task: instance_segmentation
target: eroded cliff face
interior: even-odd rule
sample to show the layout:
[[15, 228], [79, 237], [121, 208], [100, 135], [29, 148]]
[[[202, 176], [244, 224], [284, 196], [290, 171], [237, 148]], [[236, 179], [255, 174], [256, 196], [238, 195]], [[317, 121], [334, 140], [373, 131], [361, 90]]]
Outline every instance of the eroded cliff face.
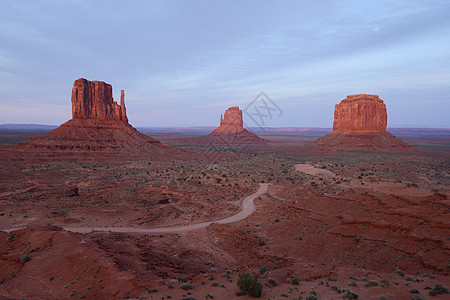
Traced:
[[387, 124], [387, 115], [386, 106], [383, 101], [376, 95], [358, 94], [356, 95], [350, 95], [335, 106], [333, 129], [333, 133], [356, 133], [379, 132], [385, 132]]
[[101, 81], [91, 81], [82, 78], [75, 80], [72, 90], [72, 96], [71, 100], [72, 104], [72, 119], [89, 119], [109, 121], [122, 121], [128, 124], [124, 100], [124, 92], [121, 93], [121, 103], [120, 105], [112, 99], [112, 87], [111, 85]]

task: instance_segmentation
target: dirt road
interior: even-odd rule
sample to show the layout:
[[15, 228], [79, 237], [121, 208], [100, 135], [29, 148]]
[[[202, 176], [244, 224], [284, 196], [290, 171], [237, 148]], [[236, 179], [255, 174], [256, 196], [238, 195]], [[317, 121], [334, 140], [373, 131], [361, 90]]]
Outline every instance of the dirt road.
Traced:
[[73, 232], [84, 233], [88, 233], [94, 231], [106, 231], [128, 233], [170, 233], [188, 231], [206, 227], [213, 223], [225, 224], [239, 221], [246, 218], [255, 211], [254, 199], [267, 192], [270, 184], [268, 183], [260, 184], [259, 189], [254, 193], [244, 198], [241, 203], [240, 211], [234, 215], [223, 219], [215, 220], [196, 224], [179, 226], [170, 227], [148, 228], [119, 227], [97, 227], [93, 228], [83, 227], [63, 227], [64, 230]]

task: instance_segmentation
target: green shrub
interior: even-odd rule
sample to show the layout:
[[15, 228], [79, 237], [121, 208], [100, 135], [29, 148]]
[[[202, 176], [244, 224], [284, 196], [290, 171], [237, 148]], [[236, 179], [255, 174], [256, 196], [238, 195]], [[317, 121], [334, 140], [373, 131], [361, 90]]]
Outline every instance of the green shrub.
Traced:
[[186, 279], [182, 277], [178, 277], [176, 278], [177, 282], [185, 282], [183, 283], [187, 282], [187, 279]]
[[378, 286], [378, 282], [374, 280], [369, 280], [366, 284], [365, 286], [367, 287]]
[[318, 298], [316, 294], [311, 293], [304, 299], [309, 300], [317, 300]]
[[328, 281], [332, 281], [333, 282], [337, 281], [337, 278], [333, 277], [329, 277], [328, 280]]
[[7, 241], [10, 242], [14, 241], [15, 237], [14, 234], [9, 234], [7, 237]]
[[269, 283], [275, 286], [278, 286], [278, 282], [273, 278], [269, 278], [268, 281]]
[[292, 285], [299, 285], [299, 282], [297, 277], [294, 277], [291, 282]]
[[278, 282], [273, 278], [269, 278], [268, 281], [269, 283], [275, 286], [278, 286]]
[[258, 281], [256, 275], [253, 275], [247, 272], [239, 274], [237, 284], [242, 293], [247, 294], [252, 297], [261, 297], [263, 288], [261, 282]]
[[31, 258], [28, 254], [24, 254], [23, 256], [22, 254], [21, 261], [24, 263], [28, 262], [32, 259]]
[[342, 297], [342, 299], [358, 299], [358, 295], [350, 291], [347, 291]]
[[448, 294], [450, 293], [448, 288], [445, 286], [439, 285], [435, 285], [431, 291], [429, 293], [430, 296], [435, 296], [441, 294]]
[[260, 274], [264, 274], [267, 270], [265, 265], [263, 264], [260, 269]]
[[186, 290], [192, 289], [194, 288], [191, 284], [187, 283], [185, 283], [181, 285], [180, 288]]
[[396, 268], [395, 273], [402, 277], [406, 276], [405, 275], [403, 271], [397, 267]]

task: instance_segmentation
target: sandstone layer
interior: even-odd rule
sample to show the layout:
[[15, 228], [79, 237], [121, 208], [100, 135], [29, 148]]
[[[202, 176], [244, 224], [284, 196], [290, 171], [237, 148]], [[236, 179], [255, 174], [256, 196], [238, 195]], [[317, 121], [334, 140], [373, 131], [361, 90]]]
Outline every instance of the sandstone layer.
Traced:
[[314, 144], [319, 146], [327, 150], [353, 150], [376, 151], [402, 151], [413, 147], [392, 135], [386, 131], [387, 123], [387, 113], [386, 106], [378, 95], [359, 94], [355, 95], [350, 95], [335, 106], [333, 127], [333, 131], [327, 135], [315, 141]]
[[36, 137], [17, 145], [18, 150], [31, 149], [50, 150], [54, 152], [68, 151], [75, 152], [83, 151], [91, 152], [128, 153], [133, 156], [138, 155], [145, 155], [154, 158], [163, 158], [179, 152], [176, 148], [167, 146], [152, 138], [139, 132], [128, 123], [124, 99], [125, 92], [121, 90], [121, 105], [117, 104], [113, 99], [111, 85], [100, 81], [89, 81], [85, 79], [76, 79], [72, 91], [72, 119], [66, 122], [59, 127], [43, 135]]

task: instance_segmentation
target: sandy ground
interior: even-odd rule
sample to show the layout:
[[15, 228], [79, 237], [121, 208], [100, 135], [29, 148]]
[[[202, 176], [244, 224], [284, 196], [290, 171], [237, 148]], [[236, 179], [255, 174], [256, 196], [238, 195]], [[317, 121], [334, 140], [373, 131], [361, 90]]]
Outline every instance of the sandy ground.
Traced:
[[[376, 182], [364, 181], [364, 187], [373, 191], [389, 194], [401, 195], [406, 196], [410, 195], [417, 196], [423, 196], [425, 197], [434, 194], [428, 190], [415, 187], [409, 187], [403, 183], [389, 182], [385, 181], [381, 182]], [[316, 167], [312, 165], [308, 164], [295, 164], [295, 170], [312, 176], [321, 176], [326, 178], [337, 177], [338, 175], [328, 170]], [[351, 178], [346, 178], [350, 181], [341, 185], [351, 188], [356, 188], [361, 187], [361, 183]]]
[[300, 172], [302, 172], [309, 175], [318, 175], [332, 176], [336, 175], [332, 172], [328, 170], [317, 168], [309, 164], [297, 164], [296, 166], [295, 164], [295, 169]]
[[[147, 161], [37, 162], [0, 163], [0, 228], [27, 227], [10, 233], [0, 232], [0, 298], [11, 299], [179, 299], [236, 299], [238, 274], [247, 271], [256, 274], [263, 285], [262, 299], [306, 299], [310, 293], [317, 293], [319, 299], [342, 299], [349, 289], [359, 295], [359, 299], [412, 299], [417, 292], [423, 299], [448, 299], [448, 294], [429, 297], [432, 288], [438, 285], [450, 287], [449, 175], [450, 165], [446, 155], [437, 153], [418, 155], [414, 154], [344, 153], [333, 155], [289, 154], [290, 149], [263, 147], [250, 149], [239, 158], [214, 162]], [[65, 228], [84, 228], [83, 233], [67, 231]], [[78, 188], [78, 195], [73, 195], [73, 187]], [[291, 283], [296, 276], [299, 284]], [[23, 261], [27, 254], [32, 260]], [[244, 296], [237, 299], [252, 299]]]

